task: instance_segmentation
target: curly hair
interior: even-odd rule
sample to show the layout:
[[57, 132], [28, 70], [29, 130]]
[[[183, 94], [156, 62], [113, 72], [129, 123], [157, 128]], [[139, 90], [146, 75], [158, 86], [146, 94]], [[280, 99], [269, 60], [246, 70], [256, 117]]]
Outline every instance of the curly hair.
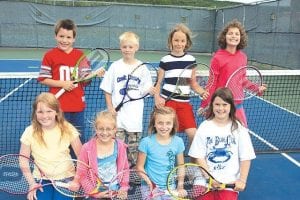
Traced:
[[227, 23], [227, 24], [219, 34], [218, 37], [218, 45], [219, 45], [221, 49], [225, 49], [227, 45], [226, 40], [226, 35], [229, 29], [232, 28], [238, 28], [240, 33], [240, 42], [237, 47], [237, 50], [242, 49], [244, 49], [247, 45], [247, 41], [248, 39], [247, 34], [243, 25], [236, 19], [235, 19]]

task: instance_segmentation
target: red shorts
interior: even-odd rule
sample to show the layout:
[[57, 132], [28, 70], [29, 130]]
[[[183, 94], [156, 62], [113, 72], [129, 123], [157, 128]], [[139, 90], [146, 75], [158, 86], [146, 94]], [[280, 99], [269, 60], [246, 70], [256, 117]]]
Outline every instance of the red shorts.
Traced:
[[196, 124], [193, 111], [192, 105], [188, 102], [181, 102], [170, 100], [166, 102], [165, 105], [166, 106], [173, 108], [176, 112], [178, 120], [179, 125], [178, 132], [182, 132], [187, 129], [192, 128], [196, 128]]

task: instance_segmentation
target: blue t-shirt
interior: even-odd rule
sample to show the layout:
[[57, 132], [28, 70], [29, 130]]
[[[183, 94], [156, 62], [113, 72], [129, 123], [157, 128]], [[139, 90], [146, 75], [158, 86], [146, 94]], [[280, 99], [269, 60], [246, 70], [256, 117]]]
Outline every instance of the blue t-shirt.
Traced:
[[170, 143], [165, 145], [159, 144], [156, 139], [156, 134], [153, 134], [142, 139], [139, 145], [139, 151], [145, 153], [147, 157], [146, 156], [145, 168], [144, 166], [146, 172], [151, 179], [158, 187], [162, 189], [166, 189], [166, 185], [167, 179], [169, 173], [174, 167], [176, 163], [176, 156], [179, 154], [184, 152], [185, 147], [182, 138], [177, 136], [173, 136]]
[[109, 182], [111, 182], [113, 178], [117, 175], [117, 166], [116, 162], [117, 158], [117, 142], [115, 142], [114, 146], [114, 150], [113, 154], [106, 156], [108, 157], [99, 158], [97, 159], [98, 165], [98, 169], [99, 177], [104, 183], [104, 185], [112, 187], [109, 189], [114, 190], [118, 190], [119, 186], [117, 179], [115, 183], [111, 183]]

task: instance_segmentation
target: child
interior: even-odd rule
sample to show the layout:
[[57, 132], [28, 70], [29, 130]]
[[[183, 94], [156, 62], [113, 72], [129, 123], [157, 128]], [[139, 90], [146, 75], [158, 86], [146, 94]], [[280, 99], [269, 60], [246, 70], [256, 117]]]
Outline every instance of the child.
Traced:
[[[124, 95], [125, 87], [129, 75], [141, 62], [134, 57], [139, 48], [139, 38], [134, 32], [125, 32], [119, 37], [120, 43], [120, 49], [122, 54], [122, 58], [112, 63], [101, 83], [100, 88], [104, 90], [106, 102], [108, 110], [117, 116], [118, 129], [117, 138], [121, 139], [128, 144], [128, 156], [131, 166], [135, 166], [136, 162], [138, 150], [137, 150], [140, 139], [143, 126], [143, 118], [144, 100], [142, 99], [126, 103], [120, 109], [117, 114], [115, 109], [120, 102], [121, 102]], [[137, 83], [133, 87], [141, 91], [150, 91], [152, 94], [152, 81], [150, 72], [146, 70], [140, 77], [137, 77]]]
[[[145, 172], [149, 177], [157, 186], [159, 188], [157, 192], [159, 193], [163, 192], [167, 190], [167, 178], [170, 171], [174, 168], [176, 164], [179, 165], [184, 163], [184, 157], [183, 153], [185, 148], [183, 140], [178, 136], [175, 135], [178, 127], [177, 119], [175, 111], [169, 107], [163, 106], [159, 108], [155, 108], [151, 115], [149, 126], [149, 133], [153, 133], [152, 134], [142, 139], [139, 146], [139, 151], [136, 169]], [[167, 193], [165, 196], [161, 196], [162, 199], [172, 199]], [[180, 193], [180, 188], [178, 188]]]
[[[57, 46], [46, 53], [43, 58], [39, 76], [38, 81], [42, 84], [49, 86], [50, 92], [56, 95], [62, 87], [66, 92], [59, 97], [58, 98], [60, 102], [61, 108], [67, 120], [73, 124], [79, 130], [81, 134], [83, 134], [84, 128], [84, 110], [86, 106], [84, 92], [84, 87], [88, 83], [82, 83], [74, 84], [74, 80], [71, 80], [71, 75], [76, 64], [79, 59], [83, 54], [83, 52], [73, 47], [75, 41], [76, 31], [76, 26], [72, 20], [68, 19], [62, 19], [64, 20], [59, 20], [55, 26], [55, 39], [57, 43]], [[82, 75], [79, 69], [78, 77], [84, 76]]]
[[[158, 80], [156, 87], [156, 91], [160, 91], [163, 80], [164, 78], [164, 83], [162, 87], [161, 94], [155, 93], [155, 106], [160, 107], [165, 105], [171, 107], [175, 110], [179, 121], [179, 127], [178, 131], [180, 132], [184, 131], [187, 135], [191, 144], [196, 131], [196, 124], [193, 111], [192, 106], [189, 102], [190, 100], [183, 97], [178, 96], [166, 101], [166, 99], [171, 95], [169, 94], [174, 92], [177, 79], [183, 69], [187, 66], [191, 64], [196, 62], [194, 57], [186, 52], [192, 45], [191, 36], [191, 31], [183, 24], [177, 24], [173, 29], [169, 35], [168, 41], [168, 45], [171, 51], [170, 53], [162, 58], [159, 65]], [[193, 69], [192, 72], [190, 86], [195, 92], [199, 94], [205, 99], [209, 94], [201, 87], [197, 84], [196, 79], [195, 73], [196, 69]]]
[[[209, 89], [209, 94], [213, 94], [216, 89], [221, 87], [225, 87], [227, 81], [233, 72], [239, 68], [247, 65], [247, 58], [246, 54], [241, 50], [246, 47], [247, 43], [247, 37], [246, 32], [244, 28], [240, 22], [236, 20], [233, 20], [227, 24], [219, 34], [218, 39], [218, 43], [220, 48], [213, 56], [211, 63], [211, 69], [214, 75], [214, 81]], [[245, 113], [243, 108], [242, 101], [236, 101], [235, 106], [237, 110], [236, 114], [239, 119], [246, 128], [247, 126], [247, 121]], [[211, 97], [209, 97], [203, 101], [202, 100], [199, 112], [201, 113], [203, 108], [204, 108], [209, 104]], [[264, 90], [266, 90], [266, 85], [262, 85], [259, 89], [259, 93], [263, 93]]]
[[223, 183], [235, 183], [235, 187], [234, 190], [230, 189], [212, 191], [206, 194], [201, 200], [214, 199], [228, 199], [233, 200], [238, 198], [238, 191], [242, 191], [245, 189], [250, 166], [251, 160], [255, 158], [255, 154], [248, 131], [244, 126], [242, 126], [235, 116], [236, 111], [232, 94], [229, 88], [219, 88], [212, 96], [210, 105], [209, 106], [208, 119], [201, 124], [198, 129], [189, 151], [189, 156], [195, 158], [197, 163], [205, 168], [219, 181]]
[[[65, 120], [58, 101], [52, 93], [41, 93], [36, 99], [33, 105], [32, 118], [32, 124], [26, 128], [20, 139], [21, 143], [20, 154], [24, 155], [28, 157], [32, 156], [34, 158], [35, 162], [46, 175], [51, 174], [54, 170], [53, 168], [60, 162], [71, 158], [69, 150], [69, 146], [71, 145], [76, 155], [78, 155], [82, 145], [79, 138], [79, 134], [75, 127]], [[48, 200], [66, 200], [71, 198], [64, 196], [55, 190], [52, 185], [48, 185], [39, 190], [34, 190], [28, 193], [27, 198], [29, 200], [39, 199]], [[41, 178], [30, 174], [28, 180], [31, 190], [39, 185], [33, 180]], [[65, 176], [66, 179], [75, 175], [67, 172], [62, 172]], [[51, 182], [48, 180], [43, 180], [42, 185]]]
[[[117, 126], [116, 116], [111, 112], [107, 111], [103, 111], [98, 113], [95, 119], [94, 124], [95, 136], [91, 140], [84, 144], [80, 153], [79, 160], [87, 164], [96, 172], [98, 176], [104, 183], [108, 183], [120, 172], [129, 168], [127, 156], [127, 145], [120, 140], [114, 138], [117, 131]], [[81, 171], [77, 171], [76, 176], [72, 183], [71, 189], [76, 190], [79, 186], [80, 182], [84, 182], [84, 179], [87, 172]], [[125, 189], [128, 185], [128, 181], [122, 180], [115, 184], [115, 190], [118, 190], [119, 195], [122, 195], [122, 191], [124, 191], [123, 195], [126, 195]], [[93, 198], [109, 198], [109, 193], [107, 190], [93, 195]], [[95, 188], [83, 188], [89, 191]], [[90, 185], [82, 184], [84, 187], [88, 187]]]

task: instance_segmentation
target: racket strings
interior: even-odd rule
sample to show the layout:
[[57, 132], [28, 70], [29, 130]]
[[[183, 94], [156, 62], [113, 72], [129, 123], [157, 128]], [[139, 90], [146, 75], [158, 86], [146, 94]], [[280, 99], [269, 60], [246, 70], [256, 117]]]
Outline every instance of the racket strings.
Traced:
[[25, 194], [30, 190], [30, 186], [27, 180], [29, 180], [33, 171], [36, 167], [34, 163], [29, 159], [25, 157], [22, 157], [18, 155], [5, 155], [7, 156], [2, 156], [0, 160], [0, 169], [1, 177], [0, 186], [0, 190], [5, 191], [12, 194]]
[[[125, 199], [131, 200], [132, 199], [150, 199], [151, 193], [153, 187], [151, 182], [147, 175], [142, 172], [139, 172], [133, 169], [129, 170], [127, 170], [119, 174], [115, 179], [120, 180], [124, 183], [125, 181], [125, 187], [121, 185], [119, 190], [114, 192], [112, 197], [110, 198], [114, 200]], [[126, 195], [123, 195], [125, 191]]]
[[205, 171], [200, 170], [198, 166], [189, 165], [185, 165], [181, 167], [179, 167], [171, 173], [168, 179], [168, 189], [171, 195], [177, 198], [188, 199], [195, 199], [198, 197], [203, 196], [206, 192], [207, 194], [208, 188], [207, 177], [209, 177], [209, 175], [204, 172]]

